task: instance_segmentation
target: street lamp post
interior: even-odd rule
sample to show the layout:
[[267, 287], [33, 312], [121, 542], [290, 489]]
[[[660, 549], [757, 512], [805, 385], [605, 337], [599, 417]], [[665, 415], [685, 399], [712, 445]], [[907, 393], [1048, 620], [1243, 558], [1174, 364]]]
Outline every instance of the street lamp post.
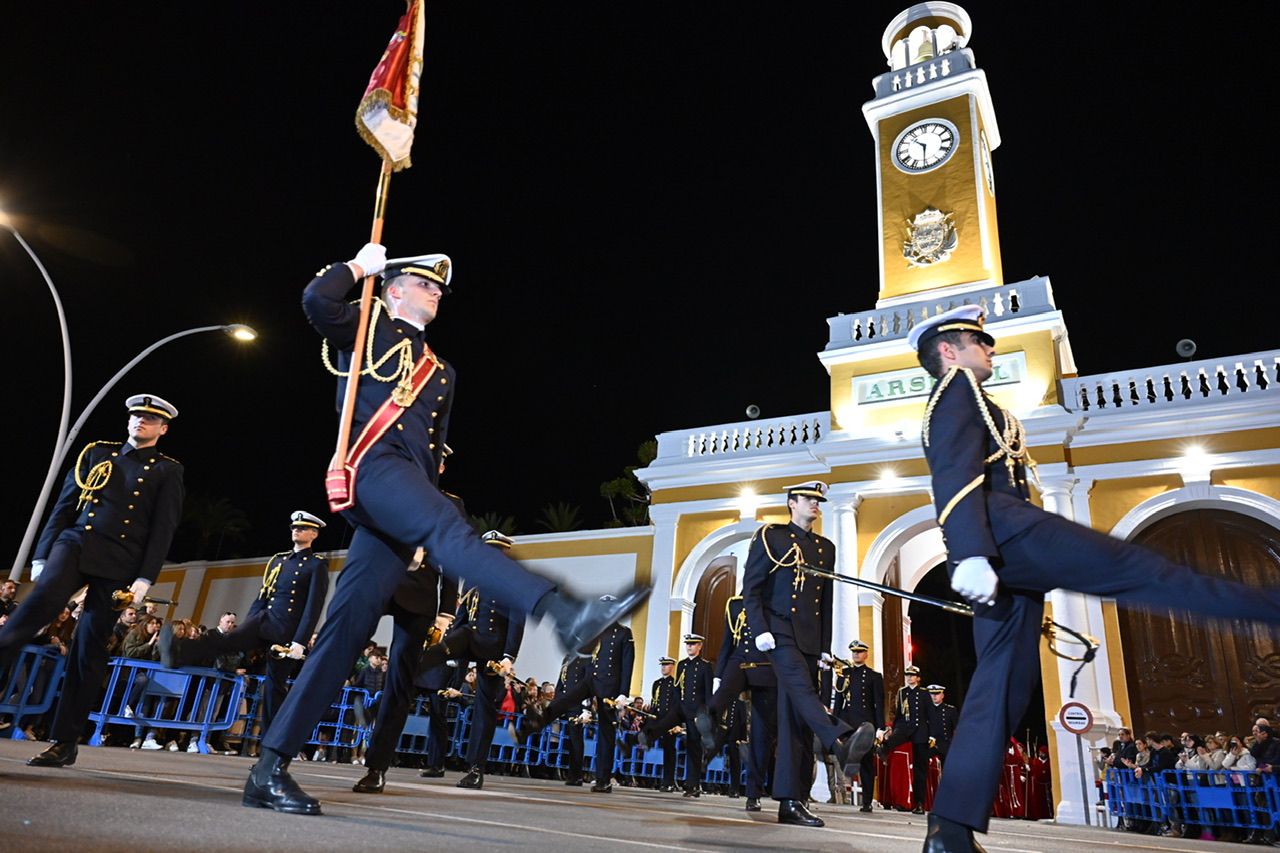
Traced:
[[57, 448], [42, 490], [33, 511], [10, 573], [9, 578], [18, 580], [27, 560], [28, 555], [54, 483], [71, 446], [82, 427], [96, 407], [124, 375], [150, 354], [165, 344], [180, 338], [204, 332], [221, 331], [240, 341], [253, 341], [257, 335], [251, 327], [240, 324], [202, 326], [175, 333], [155, 342], [141, 351], [106, 382], [84, 409], [66, 434], [65, 438]]
[[[71, 359], [68, 330], [64, 309], [59, 295], [47, 270], [34, 251], [16, 229], [8, 215], [0, 208], [0, 227], [8, 230], [27, 253], [39, 271], [48, 287], [54, 303], [59, 323], [62, 344], [64, 375], [63, 398], [58, 432], [55, 440], [54, 457], [56, 463], [64, 449], [71, 402]], [[37, 516], [43, 511], [43, 505], [57, 475], [57, 463], [48, 472], [42, 490], [42, 496]], [[19, 552], [19, 563], [25, 555], [30, 545], [31, 533], [30, 527]], [[17, 580], [21, 571], [21, 564], [9, 576]]]

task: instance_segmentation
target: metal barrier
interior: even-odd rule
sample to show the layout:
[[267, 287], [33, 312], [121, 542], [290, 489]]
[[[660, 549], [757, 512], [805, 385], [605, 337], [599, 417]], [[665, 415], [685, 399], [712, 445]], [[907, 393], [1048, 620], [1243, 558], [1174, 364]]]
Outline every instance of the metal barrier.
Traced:
[[23, 719], [30, 717], [37, 717], [48, 712], [58, 695], [65, 670], [66, 657], [54, 646], [27, 645], [22, 650], [8, 673], [0, 673], [3, 680], [3, 691], [0, 695], [0, 714], [7, 714], [12, 716], [11, 739], [24, 740]]
[[1108, 810], [1119, 826], [1129, 829], [1141, 829], [1147, 826], [1169, 823], [1182, 826], [1270, 833], [1280, 827], [1280, 786], [1272, 774], [1229, 770], [1170, 770], [1138, 778], [1133, 770], [1109, 769], [1106, 774]]
[[372, 727], [372, 720], [362, 725], [354, 712], [358, 702], [362, 711], [368, 709], [378, 697], [371, 697], [364, 688], [343, 687], [339, 699], [330, 705], [330, 709], [315, 727], [307, 744], [324, 748], [328, 757], [327, 749], [336, 748], [352, 749], [365, 745]]
[[189, 731], [196, 735], [198, 752], [209, 753], [208, 736], [211, 732], [228, 730], [236, 720], [241, 690], [241, 676], [206, 668], [189, 667], [181, 670], [166, 669], [159, 662], [117, 657], [109, 660], [109, 676], [100, 708], [89, 714], [89, 720], [97, 724], [87, 743], [92, 746], [100, 746], [106, 724], [117, 724]]

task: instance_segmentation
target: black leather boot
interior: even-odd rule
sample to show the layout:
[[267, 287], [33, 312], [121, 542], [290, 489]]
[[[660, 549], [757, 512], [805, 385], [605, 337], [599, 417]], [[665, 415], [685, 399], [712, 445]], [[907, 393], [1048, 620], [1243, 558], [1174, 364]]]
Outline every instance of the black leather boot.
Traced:
[[467, 774], [458, 781], [457, 787], [471, 789], [483, 789], [484, 773], [482, 766], [472, 766]]
[[603, 781], [598, 781], [593, 784], [590, 790], [597, 793], [612, 793], [612, 782], [608, 780]]
[[851, 778], [856, 777], [859, 772], [859, 765], [862, 759], [873, 747], [875, 739], [875, 728], [870, 722], [864, 722], [855, 731], [836, 741], [832, 751], [837, 761], [842, 767], [846, 776]]
[[785, 824], [812, 827], [824, 827], [825, 823], [810, 812], [802, 801], [793, 799], [784, 799], [779, 801], [778, 823]]
[[757, 812], [761, 811], [761, 807], [760, 798], [756, 797], [747, 797], [745, 805], [745, 811], [752, 812]]
[[437, 767], [429, 767], [420, 771], [420, 777], [427, 778], [442, 778], [445, 774], [443, 768]]
[[974, 840], [971, 828], [939, 816], [930, 812], [927, 824], [927, 832], [922, 853], [985, 853], [985, 849]]
[[557, 590], [553, 590], [544, 595], [534, 607], [533, 614], [540, 617], [549, 617], [554, 623], [558, 638], [566, 649], [581, 652], [587, 649], [609, 628], [641, 604], [651, 592], [651, 587], [634, 587], [611, 600], [597, 599], [583, 602]]
[[368, 769], [364, 777], [359, 780], [352, 788], [353, 792], [360, 793], [382, 793], [385, 786], [385, 771], [376, 769]]
[[45, 767], [66, 767], [74, 764], [79, 750], [75, 741], [68, 743], [54, 743], [43, 751], [29, 759], [26, 763], [30, 766]]
[[263, 749], [262, 756], [254, 766], [246, 782], [242, 802], [243, 806], [267, 808], [286, 813], [310, 815], [320, 815], [321, 810], [319, 801], [305, 793], [288, 773], [290, 759], [270, 749]]

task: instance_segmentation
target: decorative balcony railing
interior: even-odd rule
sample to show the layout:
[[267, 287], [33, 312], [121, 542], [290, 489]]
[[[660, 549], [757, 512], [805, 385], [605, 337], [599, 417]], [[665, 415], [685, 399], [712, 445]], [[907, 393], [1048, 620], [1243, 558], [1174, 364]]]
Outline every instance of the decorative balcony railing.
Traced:
[[1126, 411], [1155, 410], [1218, 401], [1240, 401], [1265, 398], [1280, 403], [1280, 350], [1217, 359], [1210, 359], [1062, 380], [1060, 394], [1064, 407], [1072, 411], [1097, 415]]
[[830, 412], [823, 412], [759, 421], [749, 421], [668, 432], [658, 436], [658, 460], [667, 461], [713, 457], [725, 457], [792, 449], [815, 444], [830, 431]]
[[979, 304], [986, 312], [987, 321], [993, 323], [1016, 316], [1027, 316], [1056, 310], [1049, 281], [1042, 276], [1024, 281], [940, 298], [936, 297], [879, 309], [829, 318], [829, 342], [825, 350], [830, 350], [896, 339], [905, 339], [911, 328], [923, 320], [964, 304]]

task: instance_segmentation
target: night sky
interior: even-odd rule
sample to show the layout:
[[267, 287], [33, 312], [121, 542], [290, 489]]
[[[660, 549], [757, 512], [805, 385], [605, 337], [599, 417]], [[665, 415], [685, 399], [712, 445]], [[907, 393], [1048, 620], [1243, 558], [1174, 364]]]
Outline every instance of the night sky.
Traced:
[[[814, 354], [826, 344], [826, 317], [873, 308], [877, 293], [875, 154], [860, 108], [885, 65], [880, 35], [904, 3], [490, 3], [432, 0], [427, 7], [426, 68], [413, 168], [392, 178], [385, 242], [393, 256], [443, 250], [455, 260], [455, 291], [428, 332], [434, 349], [457, 366], [460, 385], [449, 441], [457, 452], [443, 485], [463, 495], [471, 511], [515, 514], [520, 532], [536, 533], [539, 508], [556, 500], [580, 505], [589, 526], [609, 518], [598, 486], [635, 462], [636, 447], [660, 431], [742, 420], [748, 403], [769, 417], [826, 409], [829, 379]], [[125, 438], [124, 396], [143, 390], [169, 398], [182, 411], [160, 448], [184, 462], [189, 493], [231, 500], [255, 525], [241, 542], [223, 542], [220, 558], [287, 548], [287, 512], [325, 507], [321, 479], [334, 442], [333, 384], [298, 305], [301, 289], [321, 265], [351, 258], [368, 237], [379, 160], [352, 128], [355, 106], [404, 6], [397, 0], [335, 3], [24, 3], [7, 11], [0, 53], [0, 201], [51, 271], [67, 310], [74, 364], [73, 419], [106, 379], [143, 347], [168, 334], [202, 324], [247, 322], [262, 336], [247, 348], [215, 334], [195, 335], [163, 348], [127, 377], [91, 419], [78, 441]], [[1274, 5], [1174, 8], [1166, 4], [968, 2], [977, 62], [987, 73], [1004, 143], [994, 154], [1006, 281], [1050, 275], [1082, 374], [1175, 362], [1174, 342], [1190, 336], [1207, 358], [1275, 347], [1270, 133], [1275, 64], [1265, 23]], [[48, 465], [61, 404], [61, 359], [55, 315], [45, 285], [11, 236], [0, 233], [11, 419], [0, 551], [11, 560]], [[184, 536], [170, 557], [189, 560], [194, 544]], [[335, 525], [320, 546], [343, 545]]]

